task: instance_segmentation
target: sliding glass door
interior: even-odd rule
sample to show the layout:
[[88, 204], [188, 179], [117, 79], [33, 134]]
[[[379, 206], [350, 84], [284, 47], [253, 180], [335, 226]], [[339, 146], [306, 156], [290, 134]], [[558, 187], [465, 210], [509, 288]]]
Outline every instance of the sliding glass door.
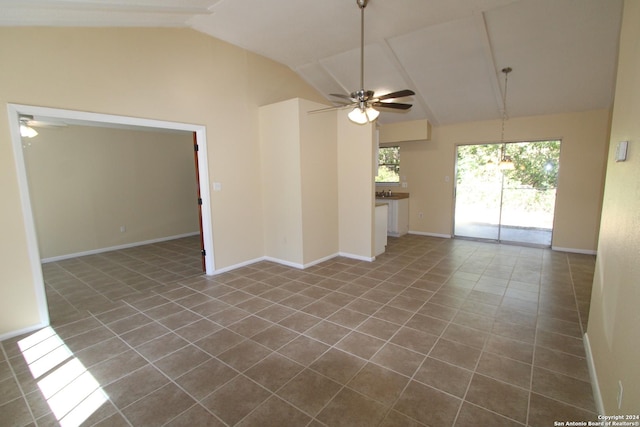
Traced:
[[454, 228], [454, 236], [461, 237], [547, 246], [551, 245], [555, 204], [556, 187], [559, 165], [560, 141], [519, 142], [515, 143], [462, 145], [457, 147], [456, 190]]

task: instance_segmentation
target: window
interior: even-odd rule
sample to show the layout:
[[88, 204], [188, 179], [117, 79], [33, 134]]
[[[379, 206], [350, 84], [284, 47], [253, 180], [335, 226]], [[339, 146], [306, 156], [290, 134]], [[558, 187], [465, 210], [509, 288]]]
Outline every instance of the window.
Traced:
[[378, 168], [377, 175], [375, 179], [375, 183], [394, 183], [396, 184], [400, 182], [399, 176], [400, 164], [400, 146], [390, 146], [388, 147], [380, 147], [378, 151]]

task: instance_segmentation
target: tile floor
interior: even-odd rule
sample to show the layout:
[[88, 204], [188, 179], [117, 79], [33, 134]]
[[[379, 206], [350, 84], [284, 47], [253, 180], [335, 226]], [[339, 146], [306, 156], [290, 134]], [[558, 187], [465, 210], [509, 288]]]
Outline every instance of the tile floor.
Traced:
[[210, 278], [199, 273], [199, 259], [184, 254], [197, 248], [197, 239], [190, 238], [43, 265], [53, 327], [2, 342], [0, 357], [0, 425], [215, 426], [552, 426], [554, 420], [588, 420], [596, 417], [582, 339], [588, 312], [594, 257], [530, 248], [410, 235], [390, 240], [387, 252], [371, 263], [339, 257], [302, 271], [265, 261]]

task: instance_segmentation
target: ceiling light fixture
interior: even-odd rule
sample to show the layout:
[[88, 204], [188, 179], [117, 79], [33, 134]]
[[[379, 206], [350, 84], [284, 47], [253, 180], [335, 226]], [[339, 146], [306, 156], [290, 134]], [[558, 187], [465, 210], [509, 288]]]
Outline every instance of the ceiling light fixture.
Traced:
[[330, 94], [330, 96], [336, 97], [342, 99], [339, 101], [332, 101], [335, 106], [309, 111], [309, 113], [314, 113], [323, 112], [346, 108], [353, 108], [348, 114], [348, 118], [354, 123], [362, 125], [375, 121], [380, 113], [375, 107], [393, 110], [407, 110], [411, 108], [412, 104], [389, 101], [398, 98], [402, 98], [415, 95], [414, 91], [407, 89], [397, 91], [377, 96], [374, 91], [364, 89], [364, 10], [367, 5], [369, 0], [355, 0], [361, 12], [360, 66], [360, 89], [353, 92], [348, 95], [344, 94]]
[[38, 135], [38, 132], [33, 128], [24, 123], [20, 123], [20, 131], [21, 137], [30, 138], [32, 138]]
[[504, 138], [505, 127], [505, 123], [508, 117], [507, 112], [507, 96], [508, 74], [512, 71], [512, 67], [506, 67], [501, 70], [505, 75], [505, 79], [503, 97], [502, 123], [501, 130], [501, 158], [498, 167], [501, 171], [508, 170], [514, 170], [515, 166], [513, 161], [510, 156], [505, 155], [506, 148], [506, 144]]
[[368, 0], [355, 0], [361, 12], [361, 31], [360, 62], [360, 86], [361, 90], [357, 93], [359, 101], [357, 106], [348, 114], [348, 118], [353, 122], [359, 124], [365, 124], [373, 121], [378, 117], [379, 112], [366, 102], [369, 98], [373, 97], [373, 92], [368, 93], [364, 89], [364, 11], [367, 4]]
[[359, 106], [355, 107], [350, 113], [349, 111], [348, 118], [353, 122], [359, 124], [365, 124], [368, 122], [372, 122], [377, 119], [380, 113], [377, 110], [370, 106], [368, 106], [363, 101]]

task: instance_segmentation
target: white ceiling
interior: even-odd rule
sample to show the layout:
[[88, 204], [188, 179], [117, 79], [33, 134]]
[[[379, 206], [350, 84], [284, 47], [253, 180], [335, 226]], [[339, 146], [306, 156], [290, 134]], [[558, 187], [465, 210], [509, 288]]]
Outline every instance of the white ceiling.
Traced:
[[[510, 117], [536, 115], [609, 108], [613, 100], [622, 0], [370, 0], [365, 12], [365, 88], [380, 94], [407, 88], [416, 91], [415, 97], [400, 100], [414, 103], [408, 112], [384, 112], [379, 120], [386, 122], [427, 118], [436, 125], [500, 118], [502, 114], [503, 68], [509, 66], [514, 70], [509, 76], [507, 111]], [[190, 27], [287, 65], [322, 93], [349, 93], [359, 88], [360, 9], [353, 0], [0, 0], [0, 25], [93, 26], [157, 26]]]

